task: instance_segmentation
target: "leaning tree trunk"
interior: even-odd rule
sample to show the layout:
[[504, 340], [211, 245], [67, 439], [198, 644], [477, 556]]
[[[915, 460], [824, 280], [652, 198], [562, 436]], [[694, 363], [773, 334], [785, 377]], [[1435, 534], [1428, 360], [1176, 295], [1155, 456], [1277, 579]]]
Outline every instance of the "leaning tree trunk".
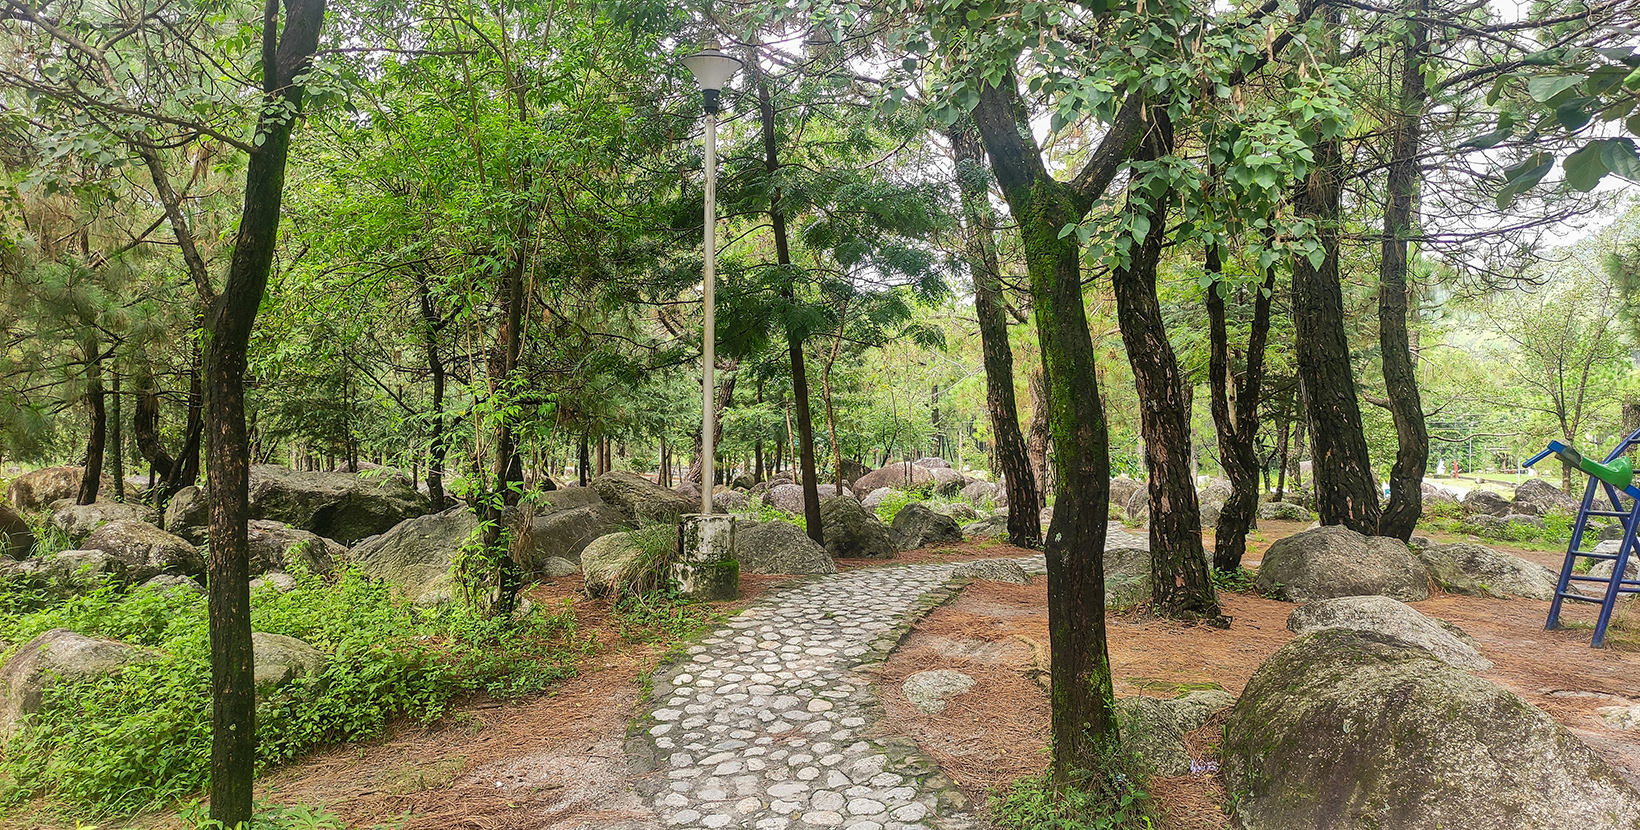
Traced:
[[1318, 267], [1304, 254], [1292, 258], [1292, 296], [1298, 371], [1304, 384], [1312, 448], [1312, 477], [1317, 509], [1323, 525], [1342, 524], [1359, 533], [1374, 536], [1378, 531], [1380, 509], [1364, 432], [1348, 345], [1339, 272], [1339, 234], [1342, 160], [1337, 139], [1324, 139], [1313, 148], [1316, 158], [1307, 180], [1299, 185], [1294, 201], [1297, 214], [1314, 222], [1325, 257]]
[[94, 503], [98, 497], [105, 451], [107, 422], [101, 368], [101, 357], [99, 345], [92, 341], [87, 347], [86, 390], [87, 412], [89, 424], [85, 461], [80, 487], [77, 494], [77, 504], [86, 505]]
[[260, 140], [246, 167], [245, 197], [223, 292], [207, 301], [204, 367], [206, 400], [209, 507], [208, 605], [212, 674], [212, 735], [210, 819], [230, 828], [251, 822], [252, 786], [256, 762], [255, 687], [249, 595], [249, 554], [247, 540], [249, 460], [243, 390], [248, 348], [254, 322], [264, 294], [277, 240], [286, 163], [294, 117], [300, 108], [303, 89], [297, 79], [306, 72], [315, 51], [325, 9], [324, 0], [285, 0], [286, 20], [281, 35], [276, 4], [268, 2], [263, 21], [263, 101], [255, 132]]
[[[803, 350], [804, 333], [789, 319], [785, 325], [798, 432], [806, 532], [817, 544], [825, 544], [820, 511], [809, 386]], [[765, 172], [773, 179], [781, 169], [778, 158], [774, 107], [766, 78], [760, 78], [758, 86], [760, 120], [765, 152]], [[774, 188], [770, 195], [769, 210], [778, 264], [788, 272], [792, 263], [789, 246], [786, 220], [781, 203], [782, 195], [779, 188]], [[783, 294], [788, 303], [796, 299], [793, 287], [787, 282]]]
[[[1219, 246], [1211, 245], [1206, 251], [1206, 270], [1214, 279], [1205, 292], [1210, 325], [1210, 360], [1209, 375], [1212, 411], [1222, 460], [1233, 490], [1217, 519], [1213, 568], [1223, 574], [1239, 571], [1245, 551], [1245, 537], [1256, 521], [1260, 467], [1255, 442], [1259, 427], [1258, 408], [1276, 272], [1268, 268], [1263, 284], [1256, 289], [1244, 371], [1231, 402], [1232, 374], [1226, 311]], [[1286, 433], [1284, 427], [1280, 441], [1281, 465], [1286, 463]], [[1282, 486], [1278, 477], [1278, 497]]]
[[[1390, 496], [1379, 522], [1378, 534], [1409, 541], [1422, 511], [1421, 492], [1423, 475], [1428, 464], [1429, 442], [1408, 334], [1408, 244], [1419, 177], [1418, 165], [1422, 112], [1427, 96], [1423, 71], [1423, 53], [1427, 45], [1427, 26], [1416, 14], [1409, 19], [1402, 66], [1399, 108], [1392, 127], [1393, 147], [1388, 173], [1379, 287], [1380, 344], [1386, 391], [1398, 438], [1398, 450], [1390, 477]], [[1413, 11], [1427, 15], [1428, 0], [1412, 0]]]
[[[1131, 205], [1150, 222], [1150, 229], [1132, 255], [1129, 266], [1113, 270], [1112, 277], [1121, 334], [1134, 374], [1140, 408], [1142, 433], [1145, 439], [1150, 505], [1149, 532], [1153, 606], [1163, 614], [1177, 618], [1217, 620], [1221, 615], [1203, 551], [1200, 512], [1191, 463], [1190, 401], [1166, 330], [1156, 289], [1157, 269], [1166, 238], [1166, 217], [1173, 194], [1167, 191], [1147, 204]], [[1168, 117], [1156, 114], [1139, 158], [1154, 161], [1172, 152], [1173, 132]]]
[[1000, 270], [994, 237], [995, 217], [990, 204], [982, 147], [973, 124], [965, 118], [947, 131], [956, 164], [955, 176], [960, 194], [965, 222], [965, 254], [971, 276], [987, 386], [987, 406], [993, 429], [993, 452], [1002, 477], [1008, 504], [1008, 533], [1011, 544], [1034, 547], [1041, 543], [1040, 496], [1027, 447], [1020, 430], [1014, 390], [1013, 361], [1001, 296]]

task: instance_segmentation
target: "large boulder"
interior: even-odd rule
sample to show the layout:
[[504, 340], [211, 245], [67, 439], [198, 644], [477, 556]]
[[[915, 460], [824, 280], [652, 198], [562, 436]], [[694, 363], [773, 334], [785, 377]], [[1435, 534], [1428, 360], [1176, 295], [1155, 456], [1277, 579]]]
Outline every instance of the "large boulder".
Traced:
[[250, 572], [253, 576], [298, 566], [314, 574], [327, 574], [347, 555], [347, 548], [332, 540], [275, 520], [258, 519], [247, 522], [247, 539], [250, 556]]
[[99, 527], [111, 521], [120, 520], [134, 521], [157, 525], [160, 519], [158, 512], [146, 505], [138, 502], [124, 503], [100, 500], [89, 505], [69, 504], [56, 508], [51, 515], [49, 524], [61, 530], [75, 543], [84, 539]]
[[197, 548], [183, 539], [152, 525], [137, 521], [115, 520], [102, 526], [90, 534], [80, 545], [81, 549], [103, 551], [124, 563], [131, 582], [143, 582], [159, 574], [198, 576], [205, 572], [205, 559]]
[[1297, 638], [1280, 649], [1257, 670], [1227, 720], [1221, 750], [1228, 791], [1237, 794], [1235, 816], [1247, 830], [1286, 830], [1290, 828], [1400, 828], [1410, 830], [1526, 830], [1539, 828], [1630, 829], [1640, 825], [1640, 798], [1608, 764], [1552, 718], [1504, 688], [1385, 635], [1346, 629], [1325, 629]]
[[249, 503], [251, 518], [276, 520], [350, 546], [366, 538], [383, 533], [404, 521], [425, 514], [429, 508], [428, 499], [412, 487], [407, 478], [394, 474], [357, 475], [346, 473], [305, 472], [272, 465], [253, 465], [250, 472]]
[[108, 584], [123, 586], [131, 583], [130, 567], [122, 560], [104, 551], [98, 550], [64, 550], [53, 555], [42, 563], [40, 575], [44, 579], [47, 589], [57, 596], [65, 597], [87, 592]]
[[963, 488], [960, 493], [961, 497], [976, 507], [984, 507], [995, 504], [1000, 490], [996, 484], [984, 481], [974, 481]]
[[624, 512], [628, 521], [638, 524], [660, 523], [675, 524], [681, 515], [698, 511], [698, 496], [693, 500], [652, 482], [636, 473], [621, 471], [612, 471], [596, 477], [589, 485], [606, 503]]
[[957, 496], [969, 481], [959, 472], [948, 467], [933, 467], [927, 469], [934, 480], [933, 491], [945, 496]]
[[[765, 495], [765, 502], [794, 515], [803, 515], [805, 511], [804, 494], [802, 486], [795, 484], [787, 484], [783, 483], [770, 488]], [[822, 502], [837, 495], [837, 488], [831, 484], [821, 484], [816, 487], [818, 497]]]
[[[41, 510], [58, 500], [77, 497], [84, 474], [84, 468], [76, 466], [55, 466], [41, 469], [26, 473], [12, 480], [7, 491], [9, 501], [19, 511], [28, 512]], [[103, 474], [99, 487], [99, 493], [112, 493], [114, 484], [111, 477]]]
[[1235, 703], [1235, 697], [1219, 689], [1204, 689], [1170, 700], [1142, 696], [1118, 699], [1115, 703], [1124, 748], [1132, 751], [1156, 775], [1167, 777], [1184, 775], [1192, 773], [1192, 759], [1185, 744], [1185, 735], [1199, 728], [1213, 715]]
[[187, 540], [196, 545], [207, 544], [209, 517], [209, 504], [202, 489], [193, 485], [183, 488], [173, 495], [167, 504], [162, 527], [171, 533]]
[[455, 554], [473, 535], [478, 523], [476, 517], [467, 507], [459, 505], [437, 514], [422, 516], [402, 522], [388, 531], [353, 548], [349, 554], [350, 561], [357, 563], [368, 576], [386, 581], [399, 593], [417, 604], [428, 605], [451, 601], [456, 597], [450, 571]]
[[881, 487], [890, 487], [896, 489], [915, 489], [931, 487], [936, 481], [929, 468], [912, 463], [894, 462], [858, 478], [853, 484], [852, 489], [857, 497], [861, 497]]
[[896, 514], [892, 524], [896, 547], [902, 550], [912, 550], [935, 544], [956, 543], [963, 541], [962, 532], [956, 520], [951, 517], [935, 512], [922, 503], [910, 503]]
[[36, 540], [29, 525], [9, 504], [0, 503], [0, 559], [10, 558], [16, 560], [26, 559], [32, 554]]
[[961, 526], [962, 531], [966, 538], [1005, 538], [1008, 534], [1008, 516], [1005, 510], [983, 518], [973, 523]]
[[1426, 506], [1445, 504], [1459, 504], [1457, 493], [1445, 487], [1428, 481], [1422, 481], [1421, 486], [1422, 503]]
[[1465, 495], [1461, 503], [1464, 511], [1470, 514], [1503, 517], [1511, 513], [1512, 509], [1510, 502], [1497, 493], [1477, 487]]
[[1437, 585], [1448, 592], [1473, 596], [1518, 597], [1541, 600], [1552, 600], [1559, 579], [1554, 571], [1511, 554], [1471, 543], [1459, 543], [1420, 548], [1415, 553], [1425, 566]]
[[940, 457], [921, 457], [912, 462], [916, 466], [931, 469], [950, 469], [951, 465], [948, 461]]
[[736, 490], [727, 490], [714, 494], [713, 504], [715, 513], [739, 513], [747, 511], [750, 506], [750, 499], [744, 492]]
[[889, 487], [880, 487], [873, 490], [860, 499], [861, 505], [870, 511], [875, 512], [888, 496], [894, 492], [894, 489]]
[[829, 574], [838, 572], [836, 566], [826, 549], [808, 537], [803, 530], [787, 522], [744, 523], [737, 527], [735, 537], [735, 556], [743, 573], [778, 574]]
[[40, 710], [46, 690], [54, 683], [89, 679], [113, 673], [132, 663], [154, 658], [151, 653], [119, 642], [88, 637], [66, 629], [47, 630], [23, 645], [0, 668], [0, 742], [18, 733], [23, 718]]
[[579, 563], [583, 550], [592, 542], [603, 535], [631, 529], [630, 521], [622, 511], [600, 501], [593, 504], [536, 516], [530, 522], [519, 545], [521, 566], [529, 573], [545, 573], [547, 560], [557, 558]]
[[1265, 552], [1256, 583], [1260, 593], [1288, 601], [1299, 602], [1347, 596], [1382, 595], [1409, 602], [1429, 598], [1428, 575], [1424, 567], [1413, 555], [1405, 543], [1393, 538], [1363, 536], [1343, 526], [1333, 525], [1306, 531], [1278, 540]]
[[1581, 506], [1578, 501], [1542, 479], [1531, 479], [1519, 486], [1515, 491], [1511, 512], [1539, 516], [1555, 513], [1575, 514]]
[[1124, 544], [1125, 540], [1117, 540], [1114, 544], [1108, 543], [1103, 555], [1103, 570], [1105, 582], [1105, 597], [1106, 607], [1115, 610], [1121, 610], [1149, 601], [1153, 595], [1149, 548], [1131, 544]]
[[1357, 596], [1319, 600], [1304, 605], [1289, 614], [1287, 628], [1299, 635], [1321, 630], [1337, 628], [1378, 633], [1392, 638], [1404, 645], [1421, 649], [1449, 665], [1468, 671], [1488, 671], [1493, 664], [1480, 654], [1467, 634], [1453, 624], [1427, 617], [1404, 603], [1384, 596]]
[[584, 549], [581, 556], [581, 567], [587, 594], [600, 597], [611, 592], [616, 581], [644, 551], [635, 532], [621, 532], [606, 535], [595, 540]]
[[254, 660], [254, 683], [260, 689], [285, 685], [299, 678], [318, 674], [323, 671], [328, 661], [325, 653], [301, 640], [290, 636], [261, 632], [252, 632], [252, 641]]
[[[1150, 505], [1148, 487], [1142, 487], [1133, 491], [1123, 508], [1126, 520], [1135, 524], [1143, 524], [1148, 522]], [[1204, 515], [1204, 527], [1207, 523]]]
[[1145, 493], [1144, 502], [1148, 508], [1148, 485], [1124, 474], [1111, 478], [1108, 510], [1109, 514], [1108, 518], [1119, 520], [1129, 518], [1128, 506], [1135, 494]]
[[821, 502], [821, 516], [826, 549], [835, 558], [865, 558], [882, 559], [893, 558], [896, 554], [892, 531], [853, 497], [841, 496]]
[[1268, 521], [1280, 521], [1309, 522], [1314, 518], [1309, 509], [1301, 505], [1288, 502], [1268, 502], [1258, 505], [1258, 519]]
[[536, 506], [536, 515], [540, 516], [560, 511], [571, 510], [584, 507], [606, 505], [594, 488], [570, 485], [555, 490], [532, 493], [531, 500]]

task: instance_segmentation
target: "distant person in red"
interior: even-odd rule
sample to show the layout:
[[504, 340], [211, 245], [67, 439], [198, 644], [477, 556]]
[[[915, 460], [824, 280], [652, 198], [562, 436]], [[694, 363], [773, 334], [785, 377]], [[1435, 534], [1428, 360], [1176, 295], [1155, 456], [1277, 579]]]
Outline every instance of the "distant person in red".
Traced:
[[1459, 463], [1455, 461], [1453, 465], [1453, 476], [1455, 479], [1461, 477], [1461, 467]]

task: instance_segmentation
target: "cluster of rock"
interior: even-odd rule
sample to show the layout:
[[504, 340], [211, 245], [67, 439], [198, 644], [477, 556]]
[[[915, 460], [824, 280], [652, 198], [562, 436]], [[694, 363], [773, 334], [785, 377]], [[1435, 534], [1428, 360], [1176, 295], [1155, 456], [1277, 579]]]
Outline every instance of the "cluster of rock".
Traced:
[[1393, 538], [1364, 536], [1342, 526], [1325, 526], [1280, 539], [1265, 552], [1256, 583], [1262, 594], [1299, 603], [1344, 596], [1381, 595], [1410, 603], [1429, 597], [1431, 581], [1448, 592], [1475, 596], [1551, 598], [1558, 579], [1554, 571], [1508, 553], [1473, 544], [1409, 546]]
[[[1513, 538], [1537, 532], [1544, 526], [1543, 517], [1554, 515], [1566, 516], [1576, 514], [1580, 502], [1542, 479], [1532, 479], [1520, 485], [1511, 498], [1478, 487], [1470, 491], [1458, 502], [1467, 528], [1476, 534], [1496, 538]], [[1431, 489], [1440, 490], [1438, 486], [1425, 483], [1425, 495], [1428, 503]], [[1447, 499], [1436, 498], [1436, 503]]]

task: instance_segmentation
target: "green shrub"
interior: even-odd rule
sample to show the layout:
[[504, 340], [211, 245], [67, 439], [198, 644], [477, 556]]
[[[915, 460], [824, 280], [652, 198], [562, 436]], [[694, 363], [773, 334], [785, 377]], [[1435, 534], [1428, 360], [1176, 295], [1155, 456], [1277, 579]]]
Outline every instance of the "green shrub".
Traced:
[[755, 513], [754, 521], [761, 522], [779, 521], [795, 524], [806, 531], [806, 516], [792, 514], [770, 503], [762, 496], [752, 497], [749, 503], [749, 511]]
[[912, 503], [925, 502], [930, 498], [926, 492], [919, 490], [907, 490], [893, 489], [882, 500], [876, 508], [876, 514], [883, 523], [892, 523], [894, 519], [903, 508]]
[[[477, 693], [508, 697], [539, 691], [573, 674], [577, 658], [591, 649], [591, 639], [580, 637], [568, 608], [526, 616], [519, 622], [480, 619], [457, 605], [424, 610], [392, 596], [386, 586], [349, 570], [332, 585], [317, 576], [298, 574], [298, 588], [283, 594], [268, 586], [251, 597], [254, 629], [300, 638], [331, 655], [324, 671], [268, 693], [258, 704], [259, 763], [264, 767], [287, 761], [320, 744], [374, 736], [392, 719], [404, 716], [426, 723], [439, 718], [454, 700]], [[0, 615], [0, 640], [18, 643], [55, 626], [153, 648], [159, 657], [101, 678], [53, 685], [29, 726], [7, 746], [1, 768], [12, 779], [7, 802], [45, 794], [102, 816], [162, 808], [201, 788], [208, 778], [210, 749], [210, 654], [205, 598], [188, 592], [139, 589], [126, 596], [106, 587], [47, 609], [20, 615]]]

